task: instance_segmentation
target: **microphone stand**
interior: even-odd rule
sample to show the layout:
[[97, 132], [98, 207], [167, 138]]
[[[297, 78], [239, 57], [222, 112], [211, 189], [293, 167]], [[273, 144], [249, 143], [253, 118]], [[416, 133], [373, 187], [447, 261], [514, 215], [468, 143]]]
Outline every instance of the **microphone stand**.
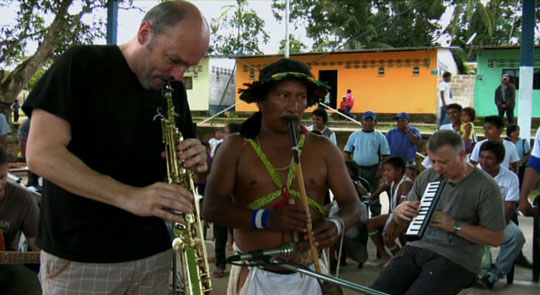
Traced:
[[271, 264], [277, 266], [281, 268], [300, 273], [322, 280], [327, 281], [345, 288], [371, 295], [389, 295], [383, 292], [360, 285], [355, 283], [338, 278], [323, 274], [319, 272], [314, 271], [306, 267], [301, 267], [295, 264], [292, 264], [280, 261], [276, 258], [268, 257], [267, 261]]

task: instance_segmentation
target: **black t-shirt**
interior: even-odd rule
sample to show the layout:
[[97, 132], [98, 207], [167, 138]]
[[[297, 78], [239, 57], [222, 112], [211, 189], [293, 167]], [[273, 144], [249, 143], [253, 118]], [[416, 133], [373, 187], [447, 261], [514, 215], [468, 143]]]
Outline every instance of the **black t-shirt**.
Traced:
[[[166, 102], [159, 91], [150, 91], [143, 89], [136, 76], [130, 69], [118, 46], [78, 46], [69, 50], [59, 58], [34, 88], [22, 109], [30, 116], [33, 108], [42, 109], [70, 122], [72, 140], [66, 148], [92, 169], [123, 183], [138, 187], [143, 187], [159, 181], [164, 181], [166, 176], [166, 164], [160, 153], [164, 150], [162, 139], [161, 122], [157, 115], [167, 113]], [[71, 193], [44, 179], [42, 208], [37, 243], [44, 250], [52, 254], [66, 259], [83, 262], [110, 263], [142, 259], [170, 248], [171, 242], [163, 220], [156, 217], [140, 217], [118, 208]], [[185, 89], [181, 83], [174, 83], [176, 112], [180, 115], [176, 122], [185, 138], [194, 138], [194, 131]]]

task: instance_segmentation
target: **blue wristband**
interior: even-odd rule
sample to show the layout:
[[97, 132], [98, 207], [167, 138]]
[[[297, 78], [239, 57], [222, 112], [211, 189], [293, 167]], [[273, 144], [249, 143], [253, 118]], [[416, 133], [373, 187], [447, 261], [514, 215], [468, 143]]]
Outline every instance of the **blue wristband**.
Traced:
[[268, 210], [261, 209], [257, 209], [253, 211], [252, 218], [252, 226], [256, 229], [266, 229], [267, 227], [267, 223], [269, 212]]
[[268, 210], [264, 210], [263, 214], [262, 215], [262, 222], [261, 222], [264, 229], [268, 229], [268, 225], [267, 224], [270, 211]]
[[257, 224], [257, 219], [258, 211], [262, 209], [257, 209], [253, 211], [252, 216], [252, 224], [253, 228], [258, 229]]

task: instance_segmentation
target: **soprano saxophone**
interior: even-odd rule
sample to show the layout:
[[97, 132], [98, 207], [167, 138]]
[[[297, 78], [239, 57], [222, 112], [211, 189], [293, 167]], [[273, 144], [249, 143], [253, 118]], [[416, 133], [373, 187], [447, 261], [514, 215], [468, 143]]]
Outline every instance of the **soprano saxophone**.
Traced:
[[181, 161], [178, 160], [178, 154], [177, 147], [179, 143], [183, 141], [183, 136], [176, 126], [174, 118], [179, 116], [175, 111], [172, 98], [173, 88], [169, 83], [165, 83], [161, 93], [167, 101], [168, 115], [161, 119], [162, 126], [163, 140], [165, 145], [168, 179], [168, 183], [180, 185], [191, 192], [194, 198], [193, 205], [193, 213], [182, 214], [184, 218], [184, 222], [180, 223], [176, 222], [173, 225], [173, 231], [175, 238], [172, 244], [173, 249], [180, 257], [180, 264], [182, 268], [184, 295], [199, 295], [208, 294], [212, 289], [212, 284], [210, 274], [210, 270], [203, 231], [203, 227], [200, 217], [200, 207], [197, 198], [197, 191], [194, 180], [195, 176], [193, 171], [186, 169]]

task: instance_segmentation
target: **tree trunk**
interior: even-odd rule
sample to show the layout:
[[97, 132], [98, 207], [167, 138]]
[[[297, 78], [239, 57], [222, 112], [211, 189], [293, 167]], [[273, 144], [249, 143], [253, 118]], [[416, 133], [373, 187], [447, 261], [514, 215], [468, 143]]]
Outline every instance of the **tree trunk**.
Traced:
[[36, 72], [49, 58], [51, 58], [56, 48], [55, 41], [59, 37], [63, 30], [64, 24], [67, 18], [68, 9], [73, 0], [64, 0], [61, 4], [57, 12], [55, 18], [49, 27], [46, 35], [43, 41], [39, 46], [35, 54], [30, 57], [22, 63], [18, 65], [15, 69], [0, 85], [0, 102], [11, 103], [15, 100], [21, 90], [25, 87]]

